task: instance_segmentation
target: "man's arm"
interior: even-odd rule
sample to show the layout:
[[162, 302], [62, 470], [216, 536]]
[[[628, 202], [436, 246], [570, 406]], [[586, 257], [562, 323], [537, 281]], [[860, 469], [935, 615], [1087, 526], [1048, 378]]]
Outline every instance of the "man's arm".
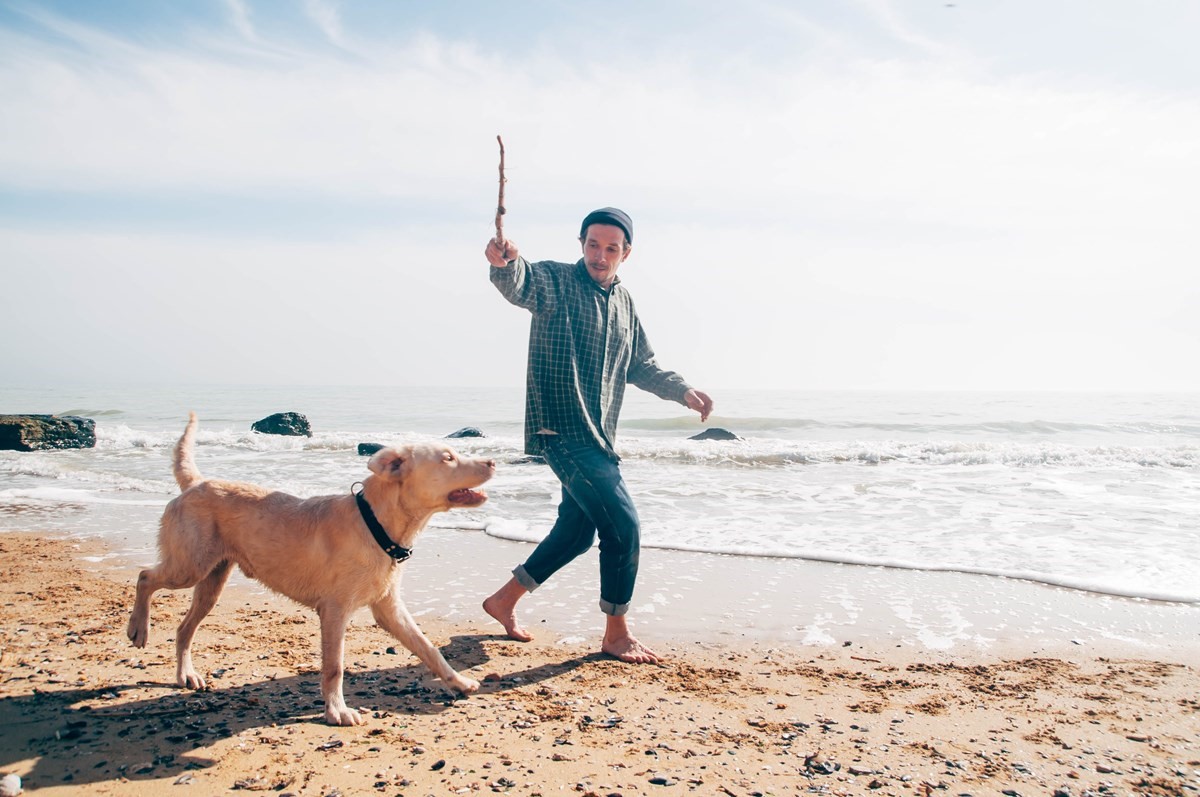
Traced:
[[627, 380], [632, 384], [663, 399], [684, 404], [700, 414], [702, 422], [707, 421], [713, 407], [713, 401], [707, 394], [690, 386], [679, 373], [663, 369], [658, 365], [654, 354], [639, 320], [635, 320], [634, 329], [635, 338], [631, 365], [627, 373]]
[[545, 270], [537, 270], [521, 256], [515, 243], [507, 239], [500, 241], [491, 238], [485, 250], [485, 256], [491, 266], [490, 280], [510, 303], [537, 314], [553, 304], [552, 293]]

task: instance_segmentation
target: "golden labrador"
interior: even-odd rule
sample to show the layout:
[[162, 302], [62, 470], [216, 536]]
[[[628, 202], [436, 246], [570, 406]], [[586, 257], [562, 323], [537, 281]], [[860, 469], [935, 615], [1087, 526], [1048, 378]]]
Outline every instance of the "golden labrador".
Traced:
[[361, 494], [303, 499], [251, 484], [203, 479], [193, 458], [197, 420], [193, 412], [174, 452], [174, 475], [183, 492], [166, 506], [158, 535], [160, 563], [140, 573], [127, 635], [137, 648], [147, 645], [150, 603], [156, 590], [195, 587], [190, 608], [179, 627], [176, 639], [178, 685], [202, 690], [206, 683], [193, 667], [190, 648], [197, 627], [215, 605], [234, 564], [266, 586], [318, 612], [321, 627], [322, 683], [326, 722], [337, 725], [362, 724], [361, 714], [347, 706], [342, 693], [344, 636], [351, 614], [368, 605], [377, 623], [407, 647], [450, 688], [465, 695], [477, 691], [479, 683], [456, 672], [420, 630], [399, 596], [403, 558], [433, 514], [455, 508], [480, 506], [488, 497], [476, 489], [494, 475], [494, 461], [460, 457], [446, 445], [422, 444], [378, 450], [370, 459]]

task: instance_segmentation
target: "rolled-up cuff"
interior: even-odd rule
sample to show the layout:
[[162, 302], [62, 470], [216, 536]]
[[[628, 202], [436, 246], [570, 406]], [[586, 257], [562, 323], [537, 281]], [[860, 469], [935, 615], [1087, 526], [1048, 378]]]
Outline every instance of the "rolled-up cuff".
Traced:
[[628, 612], [630, 605], [629, 603], [620, 604], [616, 604], [600, 599], [599, 604], [600, 610], [607, 615], [614, 616], [621, 616]]
[[512, 571], [513, 577], [517, 580], [519, 584], [529, 592], [532, 592], [537, 589], [540, 583], [534, 580], [528, 573], [523, 565], [519, 565]]

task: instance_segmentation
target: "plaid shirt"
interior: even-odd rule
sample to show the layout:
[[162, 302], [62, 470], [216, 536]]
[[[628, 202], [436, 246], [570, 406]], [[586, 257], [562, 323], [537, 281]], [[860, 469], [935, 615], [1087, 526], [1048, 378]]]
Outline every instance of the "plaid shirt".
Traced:
[[491, 267], [491, 281], [509, 302], [532, 312], [527, 371], [525, 433], [525, 453], [539, 454], [543, 435], [554, 432], [571, 442], [594, 442], [613, 457], [618, 419], [627, 383], [686, 406], [684, 397], [690, 387], [679, 374], [659, 368], [629, 293], [616, 278], [607, 292], [590, 278], [582, 259], [573, 265], [549, 261], [531, 263], [519, 257], [503, 268]]

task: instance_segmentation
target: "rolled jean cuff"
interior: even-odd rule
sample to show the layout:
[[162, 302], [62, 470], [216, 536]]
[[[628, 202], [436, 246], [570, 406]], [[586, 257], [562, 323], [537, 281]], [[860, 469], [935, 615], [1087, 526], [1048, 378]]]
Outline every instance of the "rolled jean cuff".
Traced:
[[600, 598], [599, 604], [600, 610], [607, 615], [614, 616], [621, 616], [628, 612], [630, 605], [629, 603], [615, 604]]
[[512, 571], [513, 577], [517, 580], [519, 584], [529, 592], [532, 592], [537, 589], [540, 583], [534, 580], [528, 573], [523, 565], [519, 565]]

